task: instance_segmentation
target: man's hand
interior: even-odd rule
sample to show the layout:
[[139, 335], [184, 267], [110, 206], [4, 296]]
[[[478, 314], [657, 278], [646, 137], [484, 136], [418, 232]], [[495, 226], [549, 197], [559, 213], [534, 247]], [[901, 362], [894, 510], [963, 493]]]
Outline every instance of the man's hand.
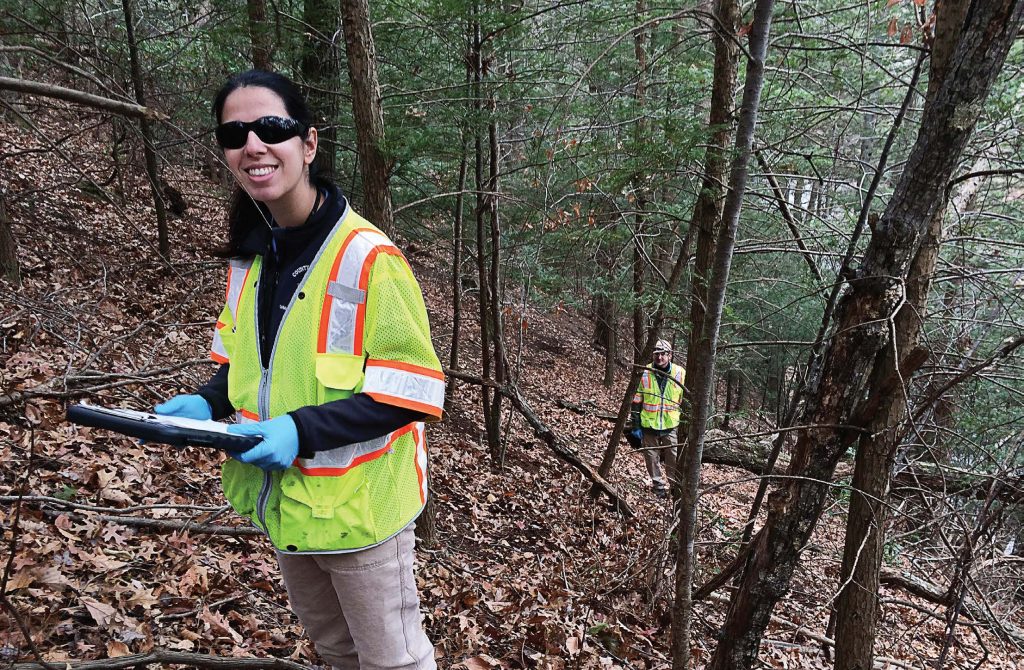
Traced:
[[238, 461], [255, 465], [266, 471], [283, 470], [292, 465], [298, 454], [299, 440], [297, 429], [293, 420], [288, 414], [273, 419], [254, 423], [236, 424], [228, 427], [228, 433], [263, 437], [262, 441], [247, 451], [231, 455]]

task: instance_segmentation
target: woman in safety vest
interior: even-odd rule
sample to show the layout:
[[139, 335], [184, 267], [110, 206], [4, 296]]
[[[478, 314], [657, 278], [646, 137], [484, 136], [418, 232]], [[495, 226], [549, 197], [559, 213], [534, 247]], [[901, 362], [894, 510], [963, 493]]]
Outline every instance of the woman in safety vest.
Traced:
[[423, 421], [441, 419], [445, 379], [432, 345], [422, 294], [403, 255], [381, 231], [355, 213], [337, 187], [316, 171], [317, 133], [309, 108], [293, 82], [273, 72], [249, 71], [230, 78], [213, 100], [217, 141], [239, 186], [228, 215], [228, 241], [221, 254], [229, 259], [226, 299], [215, 329], [211, 357], [221, 364], [213, 378], [195, 394], [177, 396], [155, 408], [158, 413], [200, 419], [237, 417], [229, 432], [261, 437], [259, 444], [228, 459], [222, 467], [224, 493], [233, 507], [266, 533], [274, 545], [292, 606], [324, 659], [335, 668], [435, 668], [433, 649], [422, 628], [414, 575], [414, 522], [427, 501], [427, 467]]

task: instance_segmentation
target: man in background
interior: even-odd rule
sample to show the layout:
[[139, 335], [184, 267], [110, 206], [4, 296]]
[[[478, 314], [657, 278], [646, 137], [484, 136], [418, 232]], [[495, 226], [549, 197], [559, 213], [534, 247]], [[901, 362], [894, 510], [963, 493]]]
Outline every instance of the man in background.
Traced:
[[672, 348], [668, 341], [660, 338], [655, 345], [652, 364], [645, 368], [633, 399], [632, 412], [632, 438], [640, 441], [647, 468], [652, 481], [654, 495], [660, 498], [668, 497], [670, 482], [675, 478], [675, 441], [673, 437], [680, 422], [685, 371], [683, 367], [672, 362]]

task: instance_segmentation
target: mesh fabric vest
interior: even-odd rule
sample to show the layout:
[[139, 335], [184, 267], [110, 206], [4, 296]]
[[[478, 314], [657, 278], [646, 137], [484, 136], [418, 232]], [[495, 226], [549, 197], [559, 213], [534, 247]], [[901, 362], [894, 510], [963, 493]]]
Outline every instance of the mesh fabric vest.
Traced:
[[650, 368], [645, 369], [642, 375], [635, 399], [642, 404], [640, 415], [640, 427], [656, 430], [665, 430], [677, 427], [680, 421], [685, 373], [682, 367], [671, 363], [667, 374], [668, 378], [663, 392], [655, 371]]
[[[389, 309], [366, 300], [370, 270], [378, 253], [401, 255], [379, 231], [348, 208], [314, 259], [287, 309], [274, 342], [268, 368], [262, 369], [255, 301], [262, 260], [254, 257], [233, 310], [226, 306], [217, 329], [229, 367], [229, 398], [243, 420], [267, 420], [301, 407], [343, 399], [363, 390], [366, 379], [366, 353], [363, 349], [363, 324], [381, 321], [373, 311]], [[334, 552], [358, 550], [385, 541], [418, 516], [426, 501], [426, 462], [422, 423], [414, 423], [378, 439], [354, 445], [318, 445], [315, 459], [299, 459], [284, 471], [266, 473], [259, 468], [230, 458], [222, 467], [224, 493], [232, 506], [266, 532], [277, 549], [290, 552]], [[422, 305], [419, 289], [409, 272], [409, 288]], [[343, 340], [349, 343], [339, 347], [330, 343]]]

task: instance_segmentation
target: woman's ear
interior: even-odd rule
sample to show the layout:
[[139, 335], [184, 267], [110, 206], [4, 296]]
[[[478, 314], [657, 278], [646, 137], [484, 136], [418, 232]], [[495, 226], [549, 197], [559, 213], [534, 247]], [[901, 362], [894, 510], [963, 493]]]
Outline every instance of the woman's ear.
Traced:
[[318, 135], [316, 127], [310, 127], [303, 142], [304, 154], [304, 163], [309, 166], [313, 161], [317, 153], [318, 143]]

